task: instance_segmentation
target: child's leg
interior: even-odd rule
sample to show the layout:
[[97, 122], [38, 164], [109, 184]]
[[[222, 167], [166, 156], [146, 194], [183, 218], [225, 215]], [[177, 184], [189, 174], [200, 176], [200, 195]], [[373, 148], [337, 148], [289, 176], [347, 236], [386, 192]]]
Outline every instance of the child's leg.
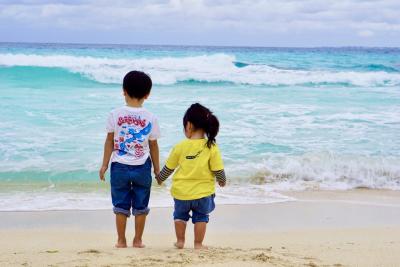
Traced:
[[205, 236], [207, 224], [209, 221], [209, 214], [215, 209], [214, 194], [210, 196], [206, 197], [196, 200], [193, 205], [193, 213], [192, 220], [195, 225], [194, 228], [195, 239], [194, 240], [194, 249], [203, 249], [208, 247], [203, 246], [203, 241]]
[[177, 241], [174, 245], [179, 249], [183, 249], [185, 242], [185, 238], [186, 224], [190, 217], [189, 213], [190, 211], [191, 205], [191, 201], [189, 200], [182, 200], [174, 199], [174, 215], [173, 213]]
[[116, 216], [116, 226], [117, 230], [118, 238], [117, 244], [115, 246], [118, 248], [126, 248], [127, 246], [125, 234], [127, 217], [126, 215], [119, 213], [117, 213]]
[[194, 228], [194, 233], [195, 237], [194, 242], [194, 248], [196, 249], [200, 249], [207, 248], [202, 244], [205, 236], [207, 223], [205, 222], [196, 222]]
[[142, 167], [140, 166], [136, 168], [133, 168], [129, 175], [132, 177], [132, 213], [135, 217], [135, 235], [133, 241], [132, 246], [136, 248], [144, 248], [145, 246], [142, 241], [146, 218], [150, 210], [148, 207], [150, 197], [152, 180], [151, 171], [151, 162], [149, 158]]
[[142, 241], [142, 237], [144, 230], [147, 214], [142, 214], [140, 215], [136, 215], [135, 218], [135, 236], [133, 242], [133, 247], [140, 248], [144, 248], [145, 246]]
[[185, 241], [185, 240], [186, 222], [181, 220], [175, 220], [175, 229], [177, 241], [174, 245], [178, 248], [181, 249], [184, 247]]
[[114, 207], [113, 210], [116, 215], [116, 225], [118, 237], [118, 240], [115, 246], [119, 248], [123, 248], [127, 247], [126, 242], [125, 234], [127, 217], [131, 216], [130, 215], [131, 201], [131, 185], [127, 174], [125, 165], [114, 162], [111, 165], [111, 177], [110, 181], [111, 185], [111, 190], [112, 202]]

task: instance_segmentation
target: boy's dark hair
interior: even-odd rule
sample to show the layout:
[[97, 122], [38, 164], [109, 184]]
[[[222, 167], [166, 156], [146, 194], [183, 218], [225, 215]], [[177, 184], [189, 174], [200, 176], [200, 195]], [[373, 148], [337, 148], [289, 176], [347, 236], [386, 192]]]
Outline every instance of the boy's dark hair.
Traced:
[[187, 122], [191, 122], [195, 129], [203, 129], [208, 137], [207, 145], [210, 149], [212, 145], [215, 144], [217, 135], [219, 130], [219, 122], [217, 118], [209, 109], [198, 103], [194, 103], [196, 104], [192, 104], [186, 112], [183, 118], [183, 125], [185, 129]]
[[123, 83], [123, 88], [126, 92], [131, 98], [141, 99], [150, 93], [152, 86], [152, 82], [150, 77], [146, 73], [139, 71], [132, 71], [128, 73], [124, 76]]

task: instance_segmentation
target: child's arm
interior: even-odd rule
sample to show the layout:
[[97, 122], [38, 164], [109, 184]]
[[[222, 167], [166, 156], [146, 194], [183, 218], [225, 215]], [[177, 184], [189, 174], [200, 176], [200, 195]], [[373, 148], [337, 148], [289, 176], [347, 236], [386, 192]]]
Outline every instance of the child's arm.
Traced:
[[103, 162], [101, 167], [99, 173], [100, 180], [105, 181], [105, 177], [104, 176], [106, 171], [107, 171], [109, 163], [114, 146], [114, 133], [112, 132], [110, 133], [108, 133], [105, 141], [104, 148]]
[[215, 176], [218, 183], [220, 187], [224, 187], [226, 184], [226, 177], [225, 175], [223, 162], [222, 158], [221, 153], [217, 145], [216, 144], [212, 147], [211, 151], [211, 155], [209, 164], [211, 170]]
[[163, 182], [174, 172], [174, 169], [170, 169], [166, 166], [165, 165], [157, 178], [157, 181], [160, 186], [162, 183]]
[[150, 154], [153, 165], [154, 173], [156, 177], [158, 176], [160, 172], [159, 155], [159, 149], [158, 145], [157, 140], [149, 140]]
[[220, 187], [224, 187], [226, 184], [226, 176], [224, 170], [224, 169], [217, 171], [213, 171], [213, 172]]
[[172, 149], [172, 150], [167, 160], [165, 165], [162, 170], [156, 178], [159, 185], [161, 185], [174, 171], [178, 166], [179, 164], [179, 159], [180, 153], [179, 144]]

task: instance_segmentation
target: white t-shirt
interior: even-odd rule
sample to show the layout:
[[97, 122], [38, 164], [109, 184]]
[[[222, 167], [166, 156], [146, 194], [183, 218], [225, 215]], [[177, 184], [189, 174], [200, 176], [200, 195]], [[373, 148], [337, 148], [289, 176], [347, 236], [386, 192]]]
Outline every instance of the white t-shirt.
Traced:
[[114, 150], [112, 154], [111, 161], [129, 165], [143, 165], [150, 155], [149, 140], [157, 140], [160, 136], [160, 128], [156, 117], [144, 108], [139, 108], [124, 106], [119, 108], [112, 110], [109, 115], [106, 128], [108, 133], [114, 133]]

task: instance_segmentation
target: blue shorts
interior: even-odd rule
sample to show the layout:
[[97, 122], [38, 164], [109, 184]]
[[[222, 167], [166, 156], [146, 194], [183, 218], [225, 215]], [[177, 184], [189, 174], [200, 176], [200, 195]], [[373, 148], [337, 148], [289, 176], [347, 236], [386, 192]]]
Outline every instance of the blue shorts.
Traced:
[[111, 177], [110, 181], [111, 185], [111, 192], [113, 208], [114, 213], [120, 213], [129, 217], [132, 209], [132, 215], [148, 214], [149, 210], [148, 206], [150, 195], [152, 181], [151, 170], [151, 162], [150, 158], [142, 165], [128, 165], [115, 162], [111, 163]]
[[[199, 199], [191, 200], [182, 200], [174, 199], [174, 220], [178, 220], [187, 222], [191, 216], [192, 219], [192, 223], [203, 222], [208, 223], [209, 219], [209, 215], [215, 208], [215, 201], [214, 203], [215, 194]], [[192, 210], [192, 216], [188, 213]]]

